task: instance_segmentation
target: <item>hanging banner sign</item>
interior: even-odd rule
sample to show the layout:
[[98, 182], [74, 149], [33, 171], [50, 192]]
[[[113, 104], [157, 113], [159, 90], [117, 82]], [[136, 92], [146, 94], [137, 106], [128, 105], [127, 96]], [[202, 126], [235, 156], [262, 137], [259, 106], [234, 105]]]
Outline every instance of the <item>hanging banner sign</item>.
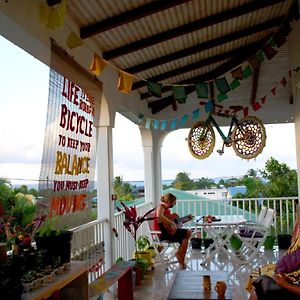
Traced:
[[95, 109], [93, 96], [79, 86], [74, 82], [50, 69], [49, 93], [48, 102], [48, 110], [42, 164], [40, 178], [39, 190], [48, 203], [46, 203], [49, 208], [49, 218], [58, 215], [64, 215], [84, 210], [87, 206], [89, 197], [94, 189], [95, 163], [96, 143], [96, 129], [94, 126], [94, 117]]

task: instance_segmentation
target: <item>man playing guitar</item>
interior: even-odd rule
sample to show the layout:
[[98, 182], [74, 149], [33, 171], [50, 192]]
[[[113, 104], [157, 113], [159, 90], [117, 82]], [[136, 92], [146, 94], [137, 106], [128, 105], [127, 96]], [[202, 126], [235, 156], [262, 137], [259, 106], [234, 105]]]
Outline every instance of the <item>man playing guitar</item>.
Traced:
[[157, 221], [159, 228], [161, 232], [160, 240], [167, 240], [179, 243], [180, 245], [175, 255], [181, 268], [186, 268], [185, 261], [185, 257], [188, 245], [189, 238], [191, 237], [191, 230], [180, 228], [181, 222], [185, 222], [189, 221], [193, 218], [191, 214], [181, 219], [179, 218], [177, 214], [171, 214], [170, 209], [176, 205], [176, 199], [175, 195], [169, 193], [162, 196], [161, 199], [161, 204], [157, 207], [156, 211]]

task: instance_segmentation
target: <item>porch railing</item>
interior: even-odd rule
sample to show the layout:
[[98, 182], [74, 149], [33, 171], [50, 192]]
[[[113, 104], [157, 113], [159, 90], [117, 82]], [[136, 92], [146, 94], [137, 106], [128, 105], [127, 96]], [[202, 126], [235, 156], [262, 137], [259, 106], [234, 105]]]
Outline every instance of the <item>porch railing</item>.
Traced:
[[[296, 218], [296, 205], [299, 199], [295, 197], [286, 197], [284, 198], [261, 198], [221, 200], [177, 200], [177, 204], [174, 211], [181, 215], [190, 213], [194, 215], [201, 216], [209, 214], [212, 215], [243, 215], [249, 220], [255, 221], [260, 211], [262, 206], [274, 208], [275, 214], [273, 226], [276, 234], [281, 233], [292, 233], [292, 229]], [[104, 226], [108, 219], [97, 220], [73, 229], [72, 250], [72, 258], [85, 258], [89, 255], [97, 255], [94, 257], [91, 256], [91, 264], [97, 263], [101, 255], [93, 253], [90, 249], [95, 249], [96, 246], [104, 242]], [[124, 215], [123, 211], [115, 214], [113, 226], [116, 230], [118, 236], [113, 238], [113, 261], [120, 257], [126, 260], [132, 259], [135, 248], [134, 239], [127, 230], [123, 227]], [[137, 211], [138, 215], [142, 215], [153, 207], [152, 203], [146, 203], [141, 205], [137, 206]], [[100, 265], [99, 270], [90, 272], [89, 279], [91, 281], [98, 277], [105, 269], [104, 261]], [[145, 221], [138, 230], [138, 235], [149, 234], [148, 227]]]

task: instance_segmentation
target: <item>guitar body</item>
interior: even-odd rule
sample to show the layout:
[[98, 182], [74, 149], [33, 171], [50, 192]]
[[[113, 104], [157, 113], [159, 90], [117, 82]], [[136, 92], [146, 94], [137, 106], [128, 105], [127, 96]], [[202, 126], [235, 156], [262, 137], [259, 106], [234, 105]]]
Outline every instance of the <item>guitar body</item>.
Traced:
[[168, 224], [164, 224], [164, 226], [167, 231], [170, 235], [175, 234], [177, 228], [182, 228], [183, 224], [184, 223], [190, 221], [192, 219], [190, 215], [185, 216], [183, 217], [179, 217], [179, 215], [175, 213], [171, 213], [173, 214], [165, 215], [165, 217], [166, 217], [170, 220], [174, 222], [175, 223], [177, 227], [176, 229], [171, 226]]

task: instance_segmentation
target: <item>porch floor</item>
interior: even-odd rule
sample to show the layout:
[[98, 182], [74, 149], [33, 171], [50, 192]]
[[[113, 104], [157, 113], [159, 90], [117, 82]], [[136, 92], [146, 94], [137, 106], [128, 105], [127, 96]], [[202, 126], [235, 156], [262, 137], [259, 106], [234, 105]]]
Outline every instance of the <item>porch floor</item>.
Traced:
[[[189, 249], [187, 256], [187, 269], [183, 272], [196, 271], [226, 271], [229, 275], [229, 283], [231, 288], [233, 300], [248, 300], [249, 294], [245, 289], [247, 281], [251, 272], [266, 263], [260, 257], [249, 264], [243, 265], [235, 269], [231, 262], [223, 252], [219, 252], [215, 258], [207, 266], [201, 266], [201, 263], [204, 257], [205, 253], [203, 250], [197, 249]], [[172, 264], [170, 270], [166, 270], [163, 264], [156, 264], [154, 271], [148, 270], [147, 272], [141, 286], [136, 286], [134, 290], [134, 299], [137, 300], [143, 299], [144, 300], [163, 300], [167, 299], [168, 295], [177, 271], [182, 271], [177, 264]], [[276, 247], [272, 250], [266, 250], [265, 255], [269, 261], [266, 262], [276, 262], [283, 252]], [[102, 299], [106, 300], [118, 299], [113, 292], [107, 292]]]

